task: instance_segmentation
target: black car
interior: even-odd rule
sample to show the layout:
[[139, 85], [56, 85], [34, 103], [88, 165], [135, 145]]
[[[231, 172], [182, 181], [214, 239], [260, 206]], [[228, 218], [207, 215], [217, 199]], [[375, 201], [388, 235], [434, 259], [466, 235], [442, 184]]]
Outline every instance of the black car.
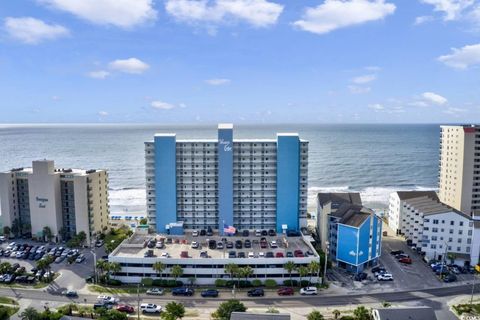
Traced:
[[443, 281], [447, 283], [451, 282], [455, 282], [457, 279], [456, 275], [449, 273], [451, 274], [447, 274], [443, 280]]
[[286, 257], [291, 258], [295, 257], [294, 256], [292, 252], [288, 251], [286, 254]]
[[274, 253], [272, 252], [267, 252], [266, 254], [266, 258], [273, 258], [274, 257]]
[[361, 273], [359, 273], [354, 276], [354, 280], [357, 281], [362, 281], [366, 279], [367, 279], [367, 274], [363, 272]]
[[290, 237], [297, 237], [301, 236], [301, 233], [299, 231], [293, 230], [287, 230], [287, 236]]
[[396, 255], [402, 254], [405, 252], [402, 250], [394, 250], [390, 252], [390, 254], [395, 256]]
[[218, 297], [219, 293], [218, 290], [214, 289], [209, 289], [202, 291], [201, 294], [202, 297]]
[[235, 248], [237, 249], [241, 249], [243, 248], [243, 244], [241, 240], [237, 240], [235, 243]]
[[226, 243], [226, 248], [228, 249], [232, 249], [234, 245], [233, 246], [233, 242], [229, 241]]
[[249, 230], [243, 230], [242, 234], [244, 238], [245, 237], [249, 237]]
[[244, 247], [247, 248], [251, 248], [251, 241], [248, 239], [244, 241]]
[[202, 229], [201, 231], [200, 229], [200, 236], [205, 236], [206, 234], [206, 230]]
[[268, 231], [266, 230], [262, 230], [261, 233], [262, 236], [267, 236], [268, 235]]
[[276, 236], [276, 234], [275, 230], [271, 229], [269, 230], [268, 231], [268, 236]]
[[206, 234], [208, 236], [212, 236], [213, 235], [213, 231], [211, 227], [208, 227]]
[[216, 240], [209, 240], [208, 245], [210, 250], [211, 249], [215, 249], [217, 248], [217, 244]]
[[255, 297], [262, 296], [263, 298], [264, 294], [264, 290], [260, 288], [256, 288], [256, 289], [249, 290], [247, 294], [250, 297]]
[[234, 251], [230, 251], [229, 254], [229, 258], [236, 258], [236, 252]]
[[378, 272], [382, 270], [384, 270], [386, 269], [380, 266], [375, 266], [377, 267], [373, 267], [371, 270], [372, 273], [374, 273]]
[[245, 252], [239, 252], [238, 254], [238, 258], [246, 258], [246, 256]]
[[194, 290], [190, 288], [184, 287], [178, 287], [180, 288], [176, 288], [172, 289], [172, 295], [175, 296], [179, 295], [186, 296], [193, 296], [194, 292]]

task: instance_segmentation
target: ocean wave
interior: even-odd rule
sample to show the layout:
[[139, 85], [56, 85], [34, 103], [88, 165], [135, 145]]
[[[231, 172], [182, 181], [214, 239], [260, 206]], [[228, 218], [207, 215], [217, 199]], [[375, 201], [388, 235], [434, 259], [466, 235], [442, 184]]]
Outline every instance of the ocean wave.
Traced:
[[110, 202], [111, 206], [129, 207], [136, 206], [145, 206], [146, 202], [146, 189], [123, 188], [118, 190], [109, 190]]

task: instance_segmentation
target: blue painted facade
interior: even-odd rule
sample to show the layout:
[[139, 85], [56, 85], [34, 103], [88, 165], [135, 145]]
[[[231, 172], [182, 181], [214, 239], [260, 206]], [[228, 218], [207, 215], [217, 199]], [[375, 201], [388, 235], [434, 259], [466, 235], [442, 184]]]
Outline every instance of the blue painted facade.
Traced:
[[176, 139], [175, 135], [156, 135], [154, 139], [155, 155], [155, 174], [156, 196], [156, 228], [158, 233], [165, 233], [167, 224], [177, 221], [176, 184]]
[[366, 218], [364, 222], [358, 227], [338, 223], [336, 227], [337, 231], [336, 236], [330, 238], [336, 248], [335, 255], [331, 258], [340, 266], [345, 267], [348, 271], [356, 273], [362, 272], [366, 266], [376, 264], [380, 255], [381, 237], [381, 219], [373, 214], [370, 217]]
[[286, 224], [289, 230], [299, 230], [299, 205], [300, 199], [299, 195], [300, 179], [300, 141], [298, 135], [281, 135], [279, 134], [277, 138], [277, 198], [276, 202], [277, 210], [276, 222], [277, 232], [282, 232], [282, 225]]
[[233, 226], [233, 128], [226, 127], [226, 128], [218, 128], [218, 197], [219, 231], [223, 236], [224, 225]]

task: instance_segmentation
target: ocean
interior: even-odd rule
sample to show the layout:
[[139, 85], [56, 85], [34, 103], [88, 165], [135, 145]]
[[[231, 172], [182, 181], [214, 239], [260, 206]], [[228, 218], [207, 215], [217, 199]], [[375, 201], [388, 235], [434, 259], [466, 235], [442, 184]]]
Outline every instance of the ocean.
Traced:
[[[334, 125], [293, 124], [289, 125], [244, 125], [234, 126], [234, 138], [275, 138], [277, 132], [298, 132], [301, 138], [309, 141], [309, 210], [314, 210], [316, 193], [323, 191], [360, 191], [365, 204], [373, 208], [383, 210], [388, 204], [388, 194], [396, 190], [413, 190], [436, 189], [438, 183], [439, 125], [356, 124]], [[104, 168], [109, 171], [111, 212], [130, 211], [145, 211], [144, 141], [152, 140], [156, 132], [176, 132], [179, 139], [196, 138], [215, 138], [217, 134], [216, 125], [201, 126], [124, 124], [74, 124], [48, 125], [0, 125], [0, 171], [4, 171], [17, 167], [31, 166], [32, 159], [54, 159], [57, 167], [65, 168], [76, 167], [88, 169], [95, 168]]]

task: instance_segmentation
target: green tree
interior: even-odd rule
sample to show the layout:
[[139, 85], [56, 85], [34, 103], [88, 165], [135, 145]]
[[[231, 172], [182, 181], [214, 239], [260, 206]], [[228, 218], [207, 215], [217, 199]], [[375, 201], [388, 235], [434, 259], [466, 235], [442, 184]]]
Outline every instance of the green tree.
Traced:
[[278, 314], [279, 312], [279, 310], [273, 307], [269, 307], [266, 312], [266, 313], [273, 314]]
[[50, 228], [51, 227], [45, 226], [42, 231], [42, 232], [44, 239], [48, 240], [49, 243], [53, 237], [53, 236], [52, 232]]
[[336, 309], [332, 311], [332, 313], [334, 317], [334, 319], [338, 319], [341, 314], [341, 312], [337, 309]]
[[233, 280], [238, 273], [239, 269], [239, 267], [238, 265], [233, 263], [228, 263], [230, 264], [225, 265], [224, 272], [228, 274], [229, 274], [230, 278]]
[[35, 308], [31, 307], [28, 307], [20, 314], [20, 318], [23, 320], [38, 320], [40, 319], [40, 315]]
[[292, 261], [288, 261], [288, 262], [284, 264], [284, 269], [288, 272], [290, 280], [290, 283], [293, 288], [292, 273], [296, 268], [296, 264]]
[[27, 233], [31, 232], [31, 225], [28, 223], [23, 223], [20, 228], [21, 229], [21, 233], [23, 234], [27, 234]]
[[9, 272], [11, 271], [12, 267], [12, 265], [8, 262], [3, 262], [1, 263], [0, 264], [0, 274], [10, 273]]
[[108, 263], [107, 267], [108, 269], [108, 279], [110, 274], [116, 275], [115, 274], [121, 271], [121, 267], [120, 263], [114, 262], [110, 262], [112, 263]]
[[161, 315], [161, 318], [165, 320], [173, 320], [182, 319], [185, 315], [185, 308], [183, 304], [172, 301], [165, 305], [165, 308]]
[[10, 319], [10, 308], [6, 306], [0, 305], [0, 320], [6, 320]]
[[353, 314], [355, 318], [355, 320], [371, 320], [371, 313], [363, 306], [359, 306], [354, 310]]
[[165, 268], [165, 264], [160, 261], [158, 261], [154, 263], [152, 267], [154, 271], [156, 271], [158, 277], [161, 278], [161, 276], [166, 267]]
[[249, 277], [252, 275], [253, 275], [254, 271], [250, 266], [246, 266], [239, 269], [239, 275], [244, 278], [247, 283]]
[[148, 222], [147, 218], [142, 218], [142, 220], [141, 218], [139, 222], [140, 224], [141, 225], [147, 225], [148, 223]]
[[47, 255], [47, 256], [37, 261], [37, 269], [42, 270], [48, 272], [49, 276], [48, 281], [50, 282], [52, 279], [51, 264], [53, 263], [53, 259], [51, 256]]
[[183, 275], [183, 270], [181, 266], [177, 265], [176, 265], [171, 268], [171, 276], [174, 277], [174, 280], [177, 281], [177, 279]]
[[18, 236], [19, 230], [20, 232], [20, 225], [18, 219], [14, 219], [12, 222], [11, 228], [11, 232], [16, 236]]
[[315, 310], [311, 312], [307, 315], [307, 320], [324, 320], [324, 318], [322, 314], [319, 311]]
[[87, 239], [86, 234], [84, 231], [80, 231], [76, 236], [77, 240], [79, 244], [79, 246], [83, 247], [85, 245], [86, 237]]
[[4, 226], [3, 229], [3, 235], [8, 239], [11, 233], [11, 228], [8, 226]]
[[127, 320], [128, 318], [127, 314], [113, 309], [110, 309], [100, 315], [98, 319], [101, 320]]
[[305, 277], [309, 274], [309, 268], [305, 266], [301, 266], [297, 268], [297, 270], [299, 274], [300, 278], [300, 282], [299, 284], [301, 287], [302, 279]]
[[319, 275], [318, 274], [320, 270], [320, 265], [319, 261], [316, 261], [314, 260], [309, 263], [308, 267], [310, 274], [309, 283], [311, 283], [312, 276], [315, 274]]
[[101, 278], [103, 279], [105, 273], [108, 269], [108, 262], [102, 259], [98, 260], [97, 259], [96, 265], [96, 269], [98, 270], [100, 277]]
[[247, 309], [243, 303], [238, 300], [236, 300], [232, 299], [232, 300], [227, 301], [220, 304], [217, 310], [211, 315], [213, 319], [220, 320], [230, 320], [230, 319], [232, 312], [245, 312]]

